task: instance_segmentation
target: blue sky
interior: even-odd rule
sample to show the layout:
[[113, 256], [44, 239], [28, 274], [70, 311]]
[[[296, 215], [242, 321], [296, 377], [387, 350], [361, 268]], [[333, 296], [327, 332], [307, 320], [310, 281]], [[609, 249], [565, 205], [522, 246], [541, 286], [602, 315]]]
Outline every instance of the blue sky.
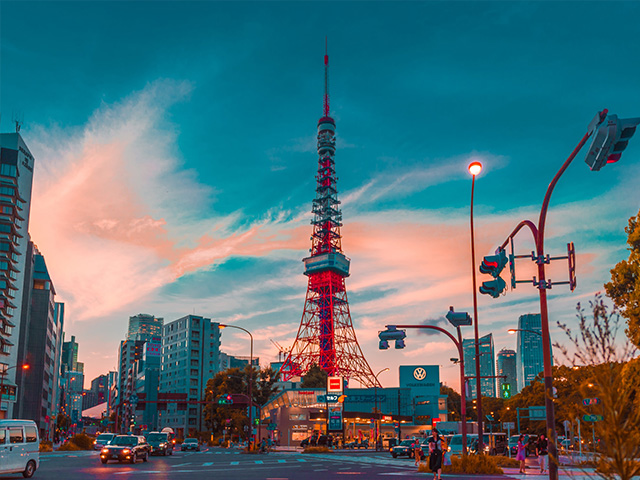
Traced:
[[[387, 323], [417, 323], [442, 316], [451, 305], [471, 311], [468, 211], [470, 180], [466, 168], [471, 159], [482, 159], [486, 170], [477, 178], [476, 199], [478, 256], [492, 252], [522, 217], [535, 220], [548, 182], [581, 138], [594, 114], [605, 107], [622, 117], [639, 116], [640, 3], [635, 2], [0, 2], [0, 129], [11, 132], [14, 111], [24, 118], [22, 134], [37, 159], [30, 231], [46, 259], [60, 298], [67, 303], [67, 333], [76, 335], [90, 379], [116, 364], [118, 341], [125, 335], [128, 316], [145, 311], [171, 320], [192, 312], [252, 329], [263, 364], [277, 356], [269, 338], [290, 346], [300, 321], [306, 288], [300, 260], [308, 253], [315, 169], [315, 128], [322, 111], [324, 37], [329, 37], [331, 112], [337, 123], [338, 148], [336, 162], [345, 223], [343, 248], [353, 263], [347, 284], [352, 315], [359, 341], [374, 370], [400, 364], [441, 363], [441, 378], [457, 387], [452, 346], [439, 337], [411, 336], [404, 351], [377, 353], [376, 332]], [[635, 137], [619, 163], [591, 173], [580, 155], [561, 180], [552, 199], [547, 239], [549, 253], [562, 254], [568, 241], [575, 241], [578, 257], [578, 289], [572, 294], [562, 286], [550, 291], [552, 321], [572, 321], [576, 302], [589, 300], [609, 278], [608, 270], [626, 255], [623, 228], [640, 207], [637, 185], [640, 142]], [[520, 314], [538, 311], [536, 289], [521, 285], [500, 300], [480, 298], [480, 331], [496, 335], [496, 350], [516, 344], [506, 333]], [[230, 353], [246, 354], [246, 339], [225, 332], [223, 348]], [[529, 253], [532, 241], [523, 234], [517, 240], [518, 253]], [[551, 267], [550, 278], [565, 279], [565, 264]], [[395, 372], [382, 383], [398, 384]]]

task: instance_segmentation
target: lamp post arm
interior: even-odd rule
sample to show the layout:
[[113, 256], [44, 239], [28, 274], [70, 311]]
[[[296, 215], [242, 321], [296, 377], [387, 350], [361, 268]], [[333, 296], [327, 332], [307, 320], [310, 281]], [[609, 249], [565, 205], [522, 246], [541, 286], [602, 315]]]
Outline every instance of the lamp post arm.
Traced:
[[444, 329], [440, 327], [429, 325], [395, 325], [396, 328], [400, 328], [427, 329], [431, 329], [436, 330], [448, 336], [454, 343], [458, 349], [459, 353], [462, 352], [462, 345], [458, 341], [451, 333]]

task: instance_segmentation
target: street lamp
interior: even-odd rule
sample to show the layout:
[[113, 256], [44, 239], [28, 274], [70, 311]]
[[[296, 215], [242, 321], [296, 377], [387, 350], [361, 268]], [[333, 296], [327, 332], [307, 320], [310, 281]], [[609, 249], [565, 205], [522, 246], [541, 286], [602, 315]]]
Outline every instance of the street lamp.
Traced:
[[470, 225], [472, 268], [474, 323], [475, 358], [476, 376], [476, 384], [478, 439], [478, 452], [483, 452], [483, 424], [481, 392], [480, 357], [478, 323], [477, 290], [475, 263], [474, 212], [474, 189], [476, 176], [482, 171], [482, 164], [478, 161], [473, 161], [468, 168], [469, 172], [472, 176], [471, 196], [470, 205]]
[[524, 329], [508, 329], [508, 333], [510, 334], [514, 334], [517, 332], [526, 332], [533, 333], [542, 337], [542, 333], [534, 330]]
[[378, 438], [379, 440], [380, 418], [380, 412], [378, 406], [378, 402], [377, 389], [378, 381], [377, 377], [382, 373], [391, 369], [385, 368], [376, 373], [374, 377], [375, 379], [374, 386], [375, 404], [376, 418], [375, 447], [376, 451], [379, 451]]
[[2, 403], [2, 398], [4, 394], [4, 379], [7, 374], [8, 371], [19, 367], [23, 369], [23, 370], [27, 370], [31, 367], [30, 366], [29, 364], [25, 364], [21, 365], [16, 365], [3, 369], [3, 370], [0, 374], [0, 408]]
[[248, 449], [251, 450], [251, 440], [253, 436], [253, 424], [252, 419], [253, 401], [252, 394], [253, 372], [253, 337], [251, 333], [247, 329], [235, 325], [219, 324], [219, 329], [221, 330], [225, 328], [235, 328], [243, 331], [247, 333], [250, 337], [250, 366], [248, 391], [249, 401], [249, 416], [248, 414], [249, 421], [248, 444]]

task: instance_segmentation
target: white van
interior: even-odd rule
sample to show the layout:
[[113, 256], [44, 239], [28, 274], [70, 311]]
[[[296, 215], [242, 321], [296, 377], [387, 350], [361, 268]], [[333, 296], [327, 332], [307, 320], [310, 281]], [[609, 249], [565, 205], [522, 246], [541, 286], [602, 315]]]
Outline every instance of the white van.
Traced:
[[39, 466], [39, 441], [38, 430], [35, 422], [28, 420], [0, 420], [0, 474], [15, 473], [22, 473], [25, 478], [30, 478], [35, 472]]

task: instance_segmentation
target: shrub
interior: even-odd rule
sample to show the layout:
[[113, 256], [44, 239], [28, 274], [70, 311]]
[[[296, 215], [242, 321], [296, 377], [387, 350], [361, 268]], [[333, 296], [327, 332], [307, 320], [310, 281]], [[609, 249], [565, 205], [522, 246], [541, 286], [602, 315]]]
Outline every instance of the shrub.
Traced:
[[57, 449], [60, 451], [77, 451], [81, 450], [81, 448], [71, 441], [67, 441], [69, 442], [66, 442]]
[[40, 441], [39, 450], [41, 452], [49, 452], [53, 451], [53, 447], [52, 442], [44, 440], [46, 441]]
[[[447, 466], [443, 466], [442, 473], [451, 474], [451, 473], [488, 474], [504, 474], [498, 463], [497, 457], [482, 455], [468, 455], [464, 457], [455, 455], [451, 457], [451, 465]], [[420, 472], [431, 472], [427, 463], [421, 463], [418, 470]]]
[[516, 468], [520, 468], [520, 462], [514, 458], [510, 458], [505, 456], [496, 456], [492, 458], [495, 458], [496, 462], [499, 467]]
[[313, 446], [309, 447], [306, 447], [303, 451], [302, 453], [307, 454], [308, 454], [331, 453], [331, 451], [328, 447], [324, 446]]
[[73, 443], [81, 450], [92, 450], [94, 443], [94, 438], [82, 433], [73, 436], [69, 441]]

